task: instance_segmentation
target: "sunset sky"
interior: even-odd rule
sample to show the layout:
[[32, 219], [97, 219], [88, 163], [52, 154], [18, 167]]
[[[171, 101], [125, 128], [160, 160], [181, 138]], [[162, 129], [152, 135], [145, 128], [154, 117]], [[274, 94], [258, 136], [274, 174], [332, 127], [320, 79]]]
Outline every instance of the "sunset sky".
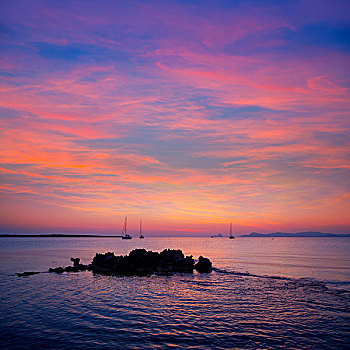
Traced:
[[349, 131], [350, 1], [305, 0], [297, 1], [178, 0], [140, 1], [63, 0], [0, 1], [0, 232], [42, 232], [119, 234], [127, 214], [131, 233], [137, 232], [139, 219], [143, 219], [145, 232], [151, 235], [204, 235], [228, 232], [230, 221], [236, 233], [284, 231], [290, 232], [311, 230], [338, 233], [350, 233]]

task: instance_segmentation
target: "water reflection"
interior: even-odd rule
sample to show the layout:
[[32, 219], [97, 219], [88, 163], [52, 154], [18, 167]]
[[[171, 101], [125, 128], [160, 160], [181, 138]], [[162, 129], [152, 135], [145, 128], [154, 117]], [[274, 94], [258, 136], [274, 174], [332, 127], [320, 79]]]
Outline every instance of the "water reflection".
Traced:
[[[328, 288], [324, 283], [309, 279], [277, 278], [263, 278], [263, 274], [298, 277], [329, 276], [340, 281], [348, 278], [344, 269], [349, 262], [344, 247], [348, 242], [333, 243], [332, 249], [328, 240], [302, 239], [302, 243], [291, 239], [237, 239], [229, 241], [222, 239], [147, 239], [122, 244], [121, 240], [103, 239], [84, 240], [68, 239], [48, 239], [41, 241], [38, 249], [32, 241], [27, 241], [2, 249], [0, 280], [1, 286], [0, 341], [3, 348], [72, 348], [81, 349], [102, 348], [106, 349], [125, 348], [148, 349], [156, 347], [204, 348], [259, 348], [270, 349], [279, 347], [305, 349], [316, 348], [330, 348], [345, 349], [350, 335], [348, 325], [350, 311], [349, 294]], [[10, 273], [32, 269], [46, 270], [48, 266], [67, 265], [71, 256], [79, 256], [84, 263], [90, 262], [96, 251], [102, 252], [113, 251], [117, 254], [125, 254], [137, 247], [157, 251], [167, 248], [181, 248], [186, 255], [208, 256], [221, 271], [208, 274], [176, 274], [171, 277], [160, 276], [142, 277], [117, 277], [96, 275], [86, 272], [59, 275], [46, 273], [24, 278], [18, 278]], [[236, 275], [235, 271], [241, 272], [248, 271], [247, 275]]]
[[[147, 239], [124, 241], [117, 238], [83, 238], [12, 238], [0, 239], [0, 271], [7, 272], [19, 272], [18, 269], [27, 270], [30, 263], [34, 258], [38, 260], [34, 263], [41, 270], [47, 270], [48, 267], [69, 264], [69, 257], [80, 257], [83, 263], [89, 263], [92, 259], [96, 252], [104, 253], [108, 251], [114, 251], [116, 255], [124, 255], [136, 248], [144, 248], [148, 250], [161, 251], [166, 248], [177, 249], [182, 249], [185, 255], [193, 255], [195, 259], [200, 255], [210, 258], [216, 267], [231, 271], [248, 272], [259, 275], [270, 275], [294, 277], [310, 277], [333, 282], [350, 282], [350, 239], [346, 238], [274, 238], [238, 238], [234, 240], [223, 238], [153, 238], [147, 237]], [[11, 267], [14, 260], [16, 267], [16, 271]]]

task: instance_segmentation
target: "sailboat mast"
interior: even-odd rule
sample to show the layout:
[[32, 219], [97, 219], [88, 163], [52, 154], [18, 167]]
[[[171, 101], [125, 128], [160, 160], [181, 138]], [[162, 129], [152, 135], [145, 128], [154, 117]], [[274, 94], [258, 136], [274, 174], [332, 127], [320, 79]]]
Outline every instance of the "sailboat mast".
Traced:
[[127, 232], [127, 215], [125, 218], [125, 236]]
[[142, 220], [140, 220], [140, 237], [142, 234]]
[[230, 223], [230, 236], [232, 236], [232, 223]]

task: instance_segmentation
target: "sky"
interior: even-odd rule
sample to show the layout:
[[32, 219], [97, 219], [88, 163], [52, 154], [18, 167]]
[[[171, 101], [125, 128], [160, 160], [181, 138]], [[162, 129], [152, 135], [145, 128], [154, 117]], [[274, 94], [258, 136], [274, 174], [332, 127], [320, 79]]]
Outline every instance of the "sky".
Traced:
[[350, 2], [338, 0], [249, 1], [229, 0], [202, 1], [192, 0], [127, 1], [87, 0], [0, 0], [0, 232], [119, 234], [126, 215], [131, 233], [137, 232], [140, 218], [146, 234], [172, 236], [228, 233], [230, 221], [236, 233], [318, 231], [340, 233], [350, 233], [349, 126]]

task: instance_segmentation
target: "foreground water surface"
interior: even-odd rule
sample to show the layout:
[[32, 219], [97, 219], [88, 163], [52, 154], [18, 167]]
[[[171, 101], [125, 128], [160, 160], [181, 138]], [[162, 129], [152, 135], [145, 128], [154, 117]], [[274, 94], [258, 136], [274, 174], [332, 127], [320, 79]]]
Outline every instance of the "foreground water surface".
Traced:
[[[238, 238], [231, 240], [224, 238], [146, 238], [142, 240], [135, 238], [129, 241], [115, 238], [0, 238], [0, 345], [2, 349], [85, 349], [98, 348], [109, 349], [122, 348], [139, 349], [162, 348], [213, 349], [274, 349], [278, 348], [299, 349], [347, 349], [350, 339], [350, 238]], [[168, 248], [182, 249], [185, 254], [197, 258], [202, 255], [212, 260], [215, 270], [209, 274], [177, 274], [173, 276], [129, 277], [119, 277], [95, 275], [89, 272], [54, 274], [44, 273], [24, 278], [17, 277], [15, 272], [32, 271], [47, 271], [48, 267], [66, 266], [70, 264], [70, 257], [80, 257], [83, 263], [89, 263], [97, 252], [114, 251], [116, 255], [125, 254], [136, 248], [158, 251]]]

